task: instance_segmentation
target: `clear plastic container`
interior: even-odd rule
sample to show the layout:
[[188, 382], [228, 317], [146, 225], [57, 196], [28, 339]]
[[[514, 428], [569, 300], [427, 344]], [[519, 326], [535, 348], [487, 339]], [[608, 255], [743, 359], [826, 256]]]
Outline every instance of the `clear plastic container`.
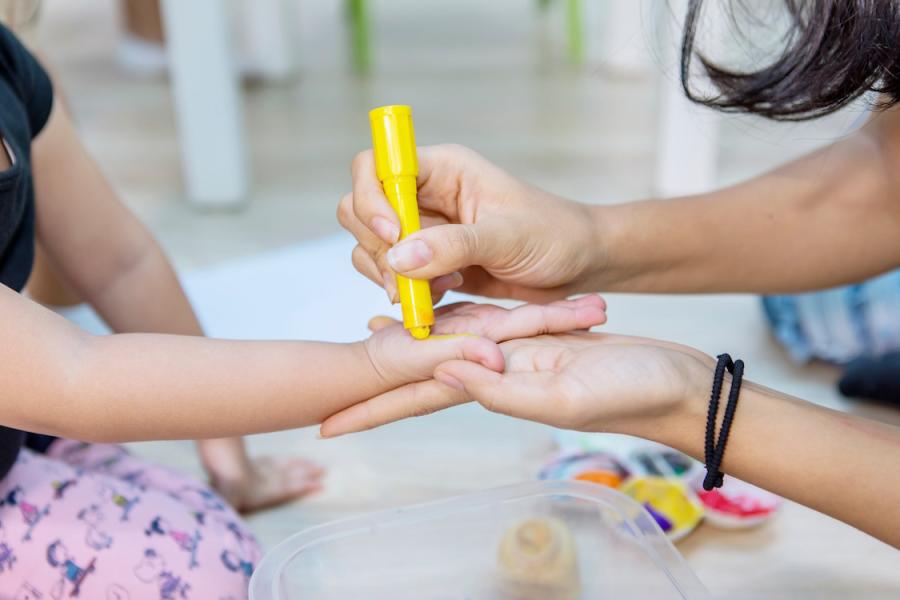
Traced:
[[682, 599], [707, 599], [709, 594], [648, 513], [641, 506], [619, 492], [598, 485], [579, 482], [541, 481], [496, 489], [427, 504], [376, 513], [322, 525], [297, 533], [272, 550], [259, 565], [250, 582], [250, 600], [318, 600], [322, 599], [415, 600], [546, 600], [627, 598]]

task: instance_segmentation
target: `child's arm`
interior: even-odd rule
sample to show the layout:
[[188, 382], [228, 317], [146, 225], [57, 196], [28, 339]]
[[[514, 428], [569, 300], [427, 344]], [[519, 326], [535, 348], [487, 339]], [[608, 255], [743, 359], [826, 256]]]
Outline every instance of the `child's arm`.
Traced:
[[[151, 334], [88, 335], [55, 314], [5, 288], [0, 288], [0, 310], [4, 325], [0, 333], [0, 423], [16, 428], [90, 441], [112, 441], [220, 437], [298, 427], [316, 423], [343, 408], [407, 383], [428, 379], [438, 363], [455, 358], [472, 360], [492, 369], [503, 369], [503, 357], [497, 345], [483, 337], [457, 336], [415, 341], [398, 324], [381, 330], [366, 341], [349, 344], [306, 342], [223, 341], [197, 337]], [[496, 341], [547, 331], [562, 331], [593, 326], [605, 320], [604, 305], [598, 297], [588, 297], [545, 307], [525, 306], [509, 311], [487, 305], [463, 305], [442, 314], [433, 328], [436, 334], [468, 333], [489, 335]]]
[[[147, 332], [202, 336], [202, 329], [165, 255], [150, 233], [122, 203], [82, 144], [61, 101], [57, 98], [49, 121], [34, 144], [32, 154], [38, 216], [38, 237], [50, 261], [79, 295], [91, 304], [115, 332]], [[198, 452], [214, 486], [238, 509], [251, 510], [293, 499], [315, 489], [320, 472], [301, 459], [274, 462], [267, 459], [250, 460], [241, 438], [198, 440]], [[275, 481], [278, 485], [265, 485], [265, 481]]]
[[167, 258], [151, 234], [121, 201], [81, 142], [62, 103], [56, 99], [48, 122], [33, 144], [32, 157], [37, 216], [37, 235], [51, 262], [80, 296], [94, 307], [114, 332], [151, 332], [202, 335], [201, 329]]

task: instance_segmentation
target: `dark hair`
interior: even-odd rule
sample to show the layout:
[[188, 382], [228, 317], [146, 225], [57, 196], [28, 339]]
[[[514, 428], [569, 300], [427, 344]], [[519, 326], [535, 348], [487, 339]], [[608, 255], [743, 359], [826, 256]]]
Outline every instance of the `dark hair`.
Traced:
[[[720, 65], [696, 49], [695, 43], [704, 0], [689, 0], [682, 41], [681, 76], [685, 92], [691, 100], [723, 111], [755, 113], [774, 120], [802, 120], [815, 118], [838, 110], [869, 91], [882, 94], [876, 103], [879, 108], [886, 108], [900, 101], [900, 0], [782, 0], [790, 22], [776, 57], [759, 69], [739, 70]], [[711, 95], [699, 95], [690, 85], [692, 60], [696, 55], [717, 92]], [[731, 6], [732, 23], [738, 22], [734, 2]], [[751, 14], [745, 2], [736, 1], [741, 8]]]

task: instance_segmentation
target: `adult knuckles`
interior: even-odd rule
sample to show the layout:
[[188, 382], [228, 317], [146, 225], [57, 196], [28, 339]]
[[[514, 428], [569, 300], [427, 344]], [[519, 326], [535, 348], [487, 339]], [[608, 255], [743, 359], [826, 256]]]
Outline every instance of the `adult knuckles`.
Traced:
[[343, 227], [348, 228], [354, 217], [353, 206], [353, 197], [351, 192], [342, 197], [338, 204], [337, 211], [337, 218], [339, 222]]

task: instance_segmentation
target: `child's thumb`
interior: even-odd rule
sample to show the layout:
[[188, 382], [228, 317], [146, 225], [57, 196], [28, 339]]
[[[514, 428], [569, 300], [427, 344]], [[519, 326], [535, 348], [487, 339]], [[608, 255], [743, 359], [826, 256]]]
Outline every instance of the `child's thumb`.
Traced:
[[435, 335], [414, 343], [414, 352], [408, 360], [424, 369], [424, 373], [432, 373], [435, 366], [448, 361], [456, 361], [471, 362], [490, 370], [502, 371], [506, 363], [502, 351], [496, 343], [484, 337], [466, 334], [451, 334], [447, 335]]

